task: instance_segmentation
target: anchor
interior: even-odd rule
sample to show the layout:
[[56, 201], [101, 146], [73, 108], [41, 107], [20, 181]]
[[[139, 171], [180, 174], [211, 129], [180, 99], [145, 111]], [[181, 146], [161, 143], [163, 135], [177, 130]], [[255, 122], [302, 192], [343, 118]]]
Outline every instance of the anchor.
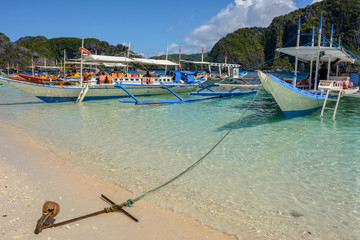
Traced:
[[101, 199], [111, 205], [111, 206], [100, 211], [92, 213], [79, 217], [68, 220], [62, 222], [56, 223], [54, 218], [57, 216], [60, 211], [60, 207], [58, 203], [51, 201], [46, 201], [43, 206], [42, 210], [43, 214], [37, 222], [36, 229], [35, 227], [34, 233], [37, 234], [43, 230], [48, 228], [52, 228], [60, 226], [77, 221], [87, 218], [99, 215], [105, 213], [116, 212], [114, 211], [120, 212], [124, 214], [133, 220], [133, 221], [138, 222], [138, 219], [133, 216], [129, 213], [123, 209], [123, 207], [132, 205], [132, 201], [130, 200], [121, 204], [117, 204], [101, 193]]

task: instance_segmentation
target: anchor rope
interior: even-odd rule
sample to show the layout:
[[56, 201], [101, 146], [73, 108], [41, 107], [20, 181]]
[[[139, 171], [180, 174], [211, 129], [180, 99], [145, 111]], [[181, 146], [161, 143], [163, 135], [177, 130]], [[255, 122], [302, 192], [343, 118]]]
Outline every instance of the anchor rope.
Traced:
[[253, 104], [255, 100], [258, 96], [260, 91], [262, 90], [262, 85], [259, 90], [255, 95], [248, 106], [243, 112], [241, 115], [233, 125], [223, 137], [207, 152], [200, 158], [195, 162], [183, 171], [174, 177], [162, 184], [157, 187], [150, 190], [134, 199], [130, 199], [123, 203], [118, 206], [126, 206], [131, 207], [136, 202], [143, 198], [149, 194], [154, 192], [164, 187], [173, 182], [196, 167], [197, 166], [212, 152], [220, 145], [223, 141], [232, 131], [240, 122], [244, 117], [247, 112]]
[[[215, 150], [232, 131], [240, 122], [244, 117], [247, 112], [253, 104], [263, 87], [263, 83], [260, 88], [253, 98], [248, 106], [237, 120], [224, 136], [220, 138], [220, 139], [214, 146], [195, 162], [183, 171], [174, 177], [170, 179], [164, 183], [150, 190], [139, 196], [134, 199], [130, 199], [116, 206], [126, 206], [130, 207], [134, 205], [134, 203], [145, 197], [149, 194], [154, 192], [168, 185], [178, 179], [184, 175], [189, 172], [197, 166], [209, 155]], [[249, 70], [273, 60], [274, 60], [286, 54], [282, 54], [264, 63], [263, 63], [248, 69], [246, 70]], [[289, 40], [283, 47], [289, 44], [294, 38], [290, 40]], [[269, 55], [275, 54], [275, 53], [279, 51], [275, 51], [275, 52]]]

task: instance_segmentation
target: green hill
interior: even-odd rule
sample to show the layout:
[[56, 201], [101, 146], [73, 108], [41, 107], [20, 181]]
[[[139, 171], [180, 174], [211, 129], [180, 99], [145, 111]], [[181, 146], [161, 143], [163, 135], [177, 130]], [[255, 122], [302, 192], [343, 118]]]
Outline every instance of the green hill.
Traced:
[[[334, 24], [334, 41], [337, 43], [341, 35], [341, 45], [360, 56], [360, 0], [323, 0], [323, 1], [292, 12], [288, 14], [274, 18], [269, 27], [265, 28], [243, 28], [236, 31], [219, 40], [214, 46], [209, 54], [212, 58], [223, 59], [226, 50], [228, 53], [228, 58], [243, 65], [244, 69], [250, 68], [265, 60], [268, 60], [274, 57], [273, 53], [277, 48], [281, 47], [292, 39], [288, 46], [295, 46], [296, 40], [292, 38], [297, 35], [298, 21], [298, 16], [301, 15], [301, 33], [309, 34], [306, 37], [302, 36], [300, 45], [311, 41], [312, 26], [315, 26], [316, 32], [319, 25], [321, 12], [323, 15], [323, 35], [330, 40], [331, 29], [331, 25]], [[261, 68], [291, 70], [294, 60], [287, 57], [282, 57], [266, 65], [261, 66]], [[356, 67], [359, 68], [359, 63]]]
[[[4, 34], [0, 32], [0, 68], [5, 69], [7, 64], [14, 65], [14, 66], [19, 65], [21, 70], [26, 70], [26, 67], [30, 65], [31, 58], [39, 65], [42, 65], [46, 59], [47, 65], [54, 65], [62, 60], [64, 56], [64, 49], [66, 49], [66, 55], [67, 59], [81, 58], [79, 49], [82, 40], [78, 38], [56, 38], [48, 39], [43, 36], [37, 36], [35, 37], [31, 36], [23, 37], [12, 43], [9, 38]], [[128, 47], [120, 44], [115, 46], [103, 41], [93, 38], [84, 39], [84, 47], [88, 49], [93, 53], [115, 56], [123, 56], [127, 51]], [[131, 52], [131, 55], [138, 56], [135, 52]]]

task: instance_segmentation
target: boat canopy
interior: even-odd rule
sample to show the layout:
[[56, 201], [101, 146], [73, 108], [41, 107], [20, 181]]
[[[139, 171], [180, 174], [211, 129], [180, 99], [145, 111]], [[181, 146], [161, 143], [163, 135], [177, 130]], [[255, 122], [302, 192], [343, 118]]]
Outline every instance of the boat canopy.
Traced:
[[118, 63], [116, 64], [123, 63], [140, 63], [144, 65], [156, 65], [173, 66], [177, 66], [178, 64], [168, 60], [149, 59], [141, 58], [136, 58], [120, 57], [114, 56], [94, 55], [88, 55], [85, 57], [85, 61], [95, 62], [108, 63]]
[[332, 62], [339, 59], [341, 63], [342, 62], [347, 62], [354, 63], [355, 61], [352, 57], [343, 51], [336, 48], [327, 46], [327, 47], [323, 46], [317, 47], [319, 46], [301, 46], [299, 47], [295, 47], [281, 48], [276, 50], [280, 52], [291, 56], [298, 57], [300, 61], [301, 60], [307, 62], [309, 62], [316, 59], [318, 54], [320, 53], [320, 61], [324, 62], [328, 62], [329, 60]]
[[127, 65], [120, 63], [105, 63], [101, 64], [104, 65], [106, 67], [127, 67]]
[[[91, 66], [98, 65], [102, 65], [102, 63], [92, 62], [84, 62], [81, 64], [86, 65], [93, 65]], [[72, 64], [79, 65], [82, 63], [80, 62], [72, 61], [70, 62], [66, 62], [67, 65]]]
[[43, 69], [58, 69], [61, 67], [57, 66], [38, 66], [34, 65], [33, 67], [32, 65], [27, 67], [31, 68], [36, 67], [36, 68]]
[[177, 66], [178, 64], [168, 60], [151, 59], [139, 58], [133, 58], [132, 60], [136, 63], [140, 63], [146, 65], [156, 65], [173, 66]]
[[242, 66], [238, 64], [221, 63], [208, 62], [196, 61], [185, 60], [181, 60], [181, 62], [185, 63], [189, 63], [201, 65], [201, 64], [204, 65], [208, 65], [218, 67], [228, 67], [239, 68]]
[[93, 54], [85, 56], [85, 61], [96, 62], [100, 62], [105, 63], [103, 62], [112, 63], [121, 63], [134, 62], [134, 60], [130, 58], [126, 57], [111, 56], [97, 55], [91, 55]]

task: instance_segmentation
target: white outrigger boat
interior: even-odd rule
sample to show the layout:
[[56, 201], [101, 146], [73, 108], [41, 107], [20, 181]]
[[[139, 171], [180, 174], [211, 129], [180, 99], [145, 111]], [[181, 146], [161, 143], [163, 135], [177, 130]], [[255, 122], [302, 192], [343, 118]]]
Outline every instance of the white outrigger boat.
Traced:
[[[262, 83], [265, 90], [272, 95], [286, 117], [290, 118], [305, 114], [320, 108], [322, 108], [321, 117], [324, 115], [324, 110], [329, 109], [333, 110], [333, 119], [335, 117], [341, 96], [344, 96], [356, 93], [359, 89], [359, 87], [350, 88], [350, 78], [348, 74], [344, 75], [338, 74], [338, 64], [336, 68], [336, 74], [332, 75], [330, 72], [331, 63], [337, 63], [341, 62], [350, 63], [360, 62], [357, 56], [341, 47], [340, 44], [333, 43], [333, 30], [331, 34], [331, 39], [328, 46], [325, 46], [325, 37], [321, 46], [321, 29], [322, 15], [320, 25], [318, 36], [318, 43], [315, 47], [314, 36], [314, 30], [313, 28], [312, 42], [304, 46], [299, 46], [300, 38], [300, 16], [299, 19], [299, 24], [297, 36], [297, 46], [278, 49], [279, 52], [295, 57], [295, 69], [294, 76], [290, 84], [285, 79], [281, 80], [273, 75], [258, 71], [258, 75]], [[298, 60], [305, 62], [310, 63], [310, 75], [306, 82], [297, 80]], [[313, 86], [311, 86], [313, 75], [313, 62], [316, 61], [315, 78], [314, 80], [318, 79], [318, 75], [320, 62], [327, 65], [327, 72], [326, 79], [320, 80], [319, 85], [315, 80]], [[330, 108], [326, 107], [329, 100], [335, 100], [336, 104], [335, 108]]]
[[[118, 77], [112, 77], [111, 83], [100, 83], [95, 77], [91, 77], [87, 83], [83, 82], [82, 70], [84, 60], [88, 62], [96, 62], [99, 64], [124, 64], [123, 66], [136, 63], [143, 65], [174, 66], [178, 66], [178, 64], [167, 60], [160, 60], [122, 57], [95, 55], [90, 54], [90, 51], [80, 47], [81, 53], [81, 68], [79, 81], [70, 85], [39, 84], [11, 77], [4, 74], [0, 76], [0, 81], [9, 84], [22, 90], [46, 102], [71, 101], [75, 101], [80, 102], [85, 99], [90, 100], [125, 97], [129, 96], [128, 91], [135, 96], [138, 96], [169, 94], [168, 88], [177, 93], [190, 92], [195, 90], [203, 79], [195, 79], [190, 75], [183, 76], [179, 75], [175, 76], [160, 75], [155, 77], [145, 78], [139, 75], [129, 75]], [[64, 77], [60, 80], [64, 81]]]
[[[247, 71], [239, 72], [241, 65], [228, 63], [225, 56], [225, 62], [223, 63], [208, 62], [202, 61], [179, 60], [181, 64], [201, 65], [201, 70], [205, 65], [206, 70], [196, 74], [206, 77], [206, 81], [202, 83], [215, 87], [219, 90], [228, 91], [234, 88], [245, 90], [251, 90], [255, 89], [257, 90], [261, 88], [261, 84], [257, 84], [251, 83], [244, 79], [247, 74]], [[213, 67], [218, 68], [219, 76], [212, 76], [211, 73]], [[227, 69], [227, 71], [223, 76], [222, 69]], [[254, 79], [248, 79], [251, 80], [256, 80]]]

